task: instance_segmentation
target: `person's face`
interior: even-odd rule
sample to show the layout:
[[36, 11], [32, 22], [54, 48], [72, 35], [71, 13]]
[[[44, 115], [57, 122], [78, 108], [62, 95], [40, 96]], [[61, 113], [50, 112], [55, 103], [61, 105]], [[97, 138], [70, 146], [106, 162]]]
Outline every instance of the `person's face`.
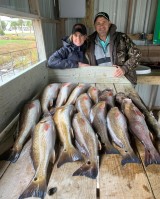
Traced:
[[96, 20], [95, 25], [94, 23], [95, 27], [95, 28], [98, 33], [101, 37], [106, 36], [109, 30], [111, 24], [110, 21], [103, 17], [98, 17]]
[[72, 37], [73, 42], [76, 46], [80, 46], [84, 44], [85, 41], [87, 36], [85, 35], [80, 34], [82, 33], [76, 32], [75, 32]]

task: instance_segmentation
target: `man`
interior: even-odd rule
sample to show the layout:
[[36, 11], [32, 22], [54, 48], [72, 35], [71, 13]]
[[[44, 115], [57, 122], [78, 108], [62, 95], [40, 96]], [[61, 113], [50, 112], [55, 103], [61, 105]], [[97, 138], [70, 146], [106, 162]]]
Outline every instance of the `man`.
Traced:
[[125, 75], [128, 80], [133, 84], [136, 85], [137, 81], [136, 72], [135, 70], [137, 66], [141, 56], [141, 54], [139, 50], [129, 37], [124, 33], [118, 32], [116, 32], [116, 25], [112, 24], [107, 13], [103, 12], [99, 12], [95, 17], [94, 22], [95, 30], [96, 30], [93, 34], [88, 37], [89, 43], [88, 49], [86, 53], [91, 65], [106, 66], [111, 66], [111, 65], [115, 66], [115, 70], [114, 75], [116, 77], [120, 77], [124, 75]]

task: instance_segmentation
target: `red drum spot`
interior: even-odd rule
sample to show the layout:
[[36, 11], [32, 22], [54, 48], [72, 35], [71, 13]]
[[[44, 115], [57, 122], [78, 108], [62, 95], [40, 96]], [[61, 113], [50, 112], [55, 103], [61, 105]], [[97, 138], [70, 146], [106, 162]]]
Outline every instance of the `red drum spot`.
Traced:
[[44, 124], [44, 130], [47, 131], [49, 129], [50, 125], [48, 124]]
[[70, 83], [66, 83], [62, 86], [65, 87], [66, 85], [66, 87], [70, 85]]
[[142, 116], [142, 114], [139, 110], [135, 110], [135, 112], [137, 115]]
[[85, 100], [88, 100], [88, 97], [86, 96], [82, 98]]
[[36, 106], [34, 105], [36, 104], [32, 103], [28, 105], [30, 106], [27, 108], [31, 109]]
[[119, 115], [119, 113], [117, 111], [115, 114], [116, 119]]
[[93, 91], [97, 91], [97, 89], [95, 88], [93, 88]]
[[108, 93], [109, 96], [113, 96], [113, 93], [111, 92]]

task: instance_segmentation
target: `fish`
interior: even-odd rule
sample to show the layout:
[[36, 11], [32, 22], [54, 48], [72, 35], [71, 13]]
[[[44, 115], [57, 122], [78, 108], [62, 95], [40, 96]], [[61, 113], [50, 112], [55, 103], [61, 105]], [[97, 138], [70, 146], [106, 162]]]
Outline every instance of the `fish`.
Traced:
[[132, 101], [140, 110], [145, 112], [147, 109], [147, 108], [145, 104], [142, 100], [137, 93], [130, 92], [127, 96], [128, 96], [128, 99], [129, 97]]
[[121, 164], [124, 165], [127, 163], [140, 163], [140, 161], [138, 157], [135, 154], [130, 144], [130, 140], [128, 131], [127, 122], [125, 117], [119, 109], [118, 107], [112, 107], [109, 111], [107, 115], [107, 123], [108, 129], [114, 143], [118, 144], [116, 145], [123, 149], [122, 158]]
[[75, 104], [77, 97], [81, 94], [86, 92], [90, 85], [88, 84], [83, 84], [81, 83], [77, 85], [71, 93], [65, 105], [74, 104]]
[[54, 83], [47, 85], [43, 91], [42, 93], [41, 100], [40, 98], [42, 108], [42, 112], [44, 116], [51, 115], [50, 111], [49, 110], [50, 107], [52, 107], [54, 102], [57, 98], [59, 90], [61, 86], [61, 84], [59, 83]]
[[122, 92], [118, 92], [118, 94], [117, 92], [115, 96], [115, 100], [120, 106], [122, 103], [123, 99], [127, 98], [127, 95], [126, 94]]
[[97, 87], [92, 86], [88, 89], [87, 93], [93, 102], [94, 104], [98, 103], [99, 99], [99, 96], [101, 92]]
[[82, 113], [78, 112], [78, 113], [74, 115], [72, 123], [73, 129], [74, 131], [77, 148], [83, 153], [85, 157], [84, 160], [85, 161], [84, 164], [73, 173], [73, 176], [85, 176], [93, 179], [97, 179], [96, 178], [98, 174], [98, 163], [97, 159], [98, 153], [98, 139], [90, 123], [87, 119]]
[[119, 152], [118, 150], [114, 148], [109, 139], [108, 134], [106, 123], [107, 110], [107, 106], [105, 102], [106, 101], [100, 101], [91, 108], [90, 116], [90, 120], [93, 127], [96, 133], [99, 135], [101, 143], [102, 143], [102, 147], [104, 148], [106, 154], [119, 154]]
[[40, 118], [41, 114], [41, 107], [40, 102], [37, 98], [36, 100], [33, 100], [26, 103], [20, 113], [19, 120], [19, 124], [18, 135], [14, 143], [12, 148], [1, 156], [0, 159], [6, 160], [11, 162], [14, 163], [18, 160], [19, 157], [25, 143], [33, 131]]
[[72, 91], [77, 85], [77, 84], [72, 83], [68, 82], [70, 83], [63, 83], [60, 89], [56, 102], [56, 106], [55, 106], [56, 108], [64, 105], [66, 102], [69, 96]]
[[103, 90], [99, 97], [99, 101], [105, 101], [107, 103], [108, 107], [114, 107], [115, 105], [115, 101], [113, 91], [112, 89], [107, 89]]
[[144, 116], [137, 107], [133, 104], [131, 99], [128, 98], [124, 99], [122, 105], [122, 109], [124, 113], [127, 118], [131, 132], [141, 141], [145, 148], [145, 161], [144, 159], [145, 166], [147, 166], [151, 164], [160, 164], [160, 155], [154, 146], [150, 137], [150, 132], [146, 123], [145, 120]]
[[32, 157], [33, 164], [35, 171], [35, 173], [31, 181], [27, 187], [24, 191], [20, 196], [19, 199], [21, 199], [31, 197], [38, 197], [42, 199], [45, 197], [47, 189], [47, 171], [49, 163], [51, 161], [54, 165], [55, 159], [55, 148], [56, 134], [56, 130], [55, 125], [53, 121], [52, 116], [47, 116], [43, 118], [42, 118], [36, 126], [34, 131], [32, 135], [31, 158]]
[[92, 105], [92, 102], [90, 98], [87, 93], [84, 93], [82, 94], [77, 98], [75, 106], [78, 112], [80, 112], [85, 115], [88, 120], [90, 120], [90, 113]]
[[[160, 142], [160, 125], [152, 113], [148, 110], [146, 106], [139, 96], [135, 93], [129, 93], [128, 96], [132, 101], [142, 112], [145, 116], [145, 120], [147, 124], [150, 128], [151, 129], [153, 134], [154, 134], [156, 138], [157, 139], [155, 140]], [[160, 143], [159, 144], [160, 146]]]
[[57, 165], [58, 168], [65, 163], [70, 162], [76, 161], [78, 160], [82, 160], [83, 158], [81, 154], [74, 146], [72, 142], [72, 137], [74, 137], [73, 130], [71, 124], [71, 118], [74, 112], [74, 106], [72, 105], [67, 105], [57, 108], [55, 114], [53, 115], [53, 119], [55, 123], [60, 141], [62, 143], [63, 147], [63, 148], [59, 157]]

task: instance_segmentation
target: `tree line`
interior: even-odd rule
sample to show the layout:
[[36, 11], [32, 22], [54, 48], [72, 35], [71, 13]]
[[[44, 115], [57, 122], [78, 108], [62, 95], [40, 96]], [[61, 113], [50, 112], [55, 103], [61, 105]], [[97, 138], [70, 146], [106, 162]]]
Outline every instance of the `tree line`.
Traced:
[[8, 24], [10, 24], [10, 25], [9, 29], [12, 30], [14, 30], [17, 35], [17, 30], [21, 30], [23, 34], [24, 28], [24, 27], [28, 29], [30, 32], [31, 34], [32, 26], [32, 21], [30, 20], [25, 21], [22, 19], [17, 19], [17, 21], [13, 21], [7, 22], [3, 20], [0, 19], [0, 35], [5, 35], [5, 32]]

